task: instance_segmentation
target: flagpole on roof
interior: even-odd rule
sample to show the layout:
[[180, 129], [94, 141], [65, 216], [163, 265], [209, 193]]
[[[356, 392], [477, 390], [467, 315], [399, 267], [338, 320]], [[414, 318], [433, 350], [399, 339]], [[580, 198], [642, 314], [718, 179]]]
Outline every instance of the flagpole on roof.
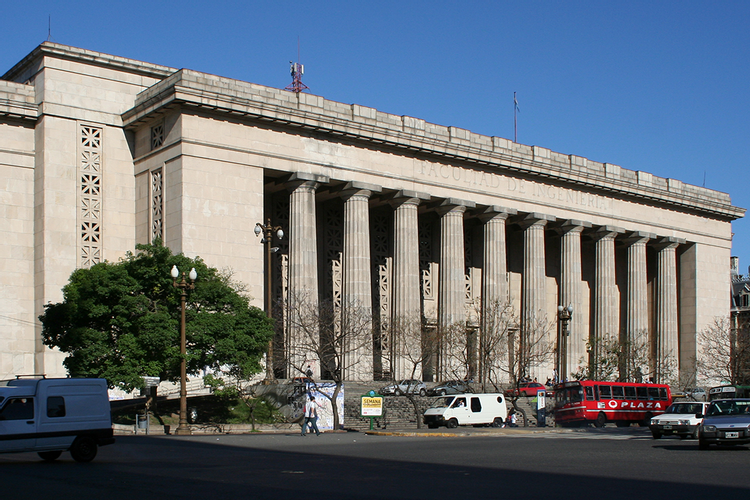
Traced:
[[519, 110], [516, 92], [514, 92], [514, 142], [518, 143], [517, 142], [517, 113]]

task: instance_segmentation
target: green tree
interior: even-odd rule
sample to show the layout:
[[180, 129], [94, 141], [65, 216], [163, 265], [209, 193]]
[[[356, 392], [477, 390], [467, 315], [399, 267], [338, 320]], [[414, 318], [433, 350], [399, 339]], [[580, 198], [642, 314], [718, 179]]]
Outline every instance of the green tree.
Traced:
[[152, 245], [137, 245], [137, 251], [116, 263], [103, 262], [88, 269], [75, 269], [63, 291], [64, 301], [47, 305], [41, 317], [43, 343], [69, 355], [63, 363], [72, 377], [104, 377], [110, 386], [129, 391], [143, 386], [142, 376], [158, 376], [163, 380], [178, 381], [180, 369], [179, 329], [180, 317], [180, 291], [173, 286], [170, 271], [173, 265], [185, 271], [194, 267], [198, 274], [194, 290], [188, 292], [186, 309], [187, 371], [190, 376], [205, 368], [231, 373], [234, 377], [247, 378], [261, 370], [261, 359], [273, 334], [272, 323], [260, 309], [250, 305], [242, 285], [232, 281], [231, 274], [209, 267], [199, 258], [191, 259], [181, 254], [175, 255], [158, 241]]

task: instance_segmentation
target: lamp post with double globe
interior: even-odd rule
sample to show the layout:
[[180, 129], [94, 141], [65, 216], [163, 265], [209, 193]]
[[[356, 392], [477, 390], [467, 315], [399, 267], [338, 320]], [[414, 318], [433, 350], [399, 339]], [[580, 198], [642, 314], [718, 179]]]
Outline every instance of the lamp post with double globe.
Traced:
[[558, 318], [561, 323], [560, 334], [558, 341], [558, 375], [560, 379], [560, 382], [565, 382], [567, 378], [567, 373], [568, 369], [567, 364], [567, 357], [568, 337], [570, 334], [569, 327], [569, 323], [572, 317], [573, 310], [573, 306], [569, 305], [565, 307], [559, 304], [558, 309]]
[[191, 431], [187, 419], [187, 400], [186, 377], [186, 303], [187, 291], [195, 288], [194, 283], [197, 277], [197, 272], [193, 267], [186, 278], [184, 271], [181, 275], [182, 279], [178, 282], [180, 272], [175, 264], [170, 272], [173, 279], [173, 286], [181, 290], [181, 311], [180, 334], [180, 352], [181, 356], [180, 379], [180, 415], [179, 425], [175, 432], [178, 435], [190, 435]]
[[[274, 235], [279, 240], [283, 239], [284, 233], [280, 226], [273, 226], [269, 218], [266, 224], [256, 223], [254, 230], [256, 237], [262, 234], [261, 243], [265, 245], [266, 250], [265, 265], [264, 271], [266, 280], [265, 291], [265, 311], [269, 320], [272, 316], [272, 271], [271, 267], [272, 259], [272, 254], [278, 251], [280, 247], [273, 247], [272, 243]], [[270, 339], [268, 347], [266, 365], [266, 383], [270, 383], [274, 378], [273, 355], [273, 339]]]

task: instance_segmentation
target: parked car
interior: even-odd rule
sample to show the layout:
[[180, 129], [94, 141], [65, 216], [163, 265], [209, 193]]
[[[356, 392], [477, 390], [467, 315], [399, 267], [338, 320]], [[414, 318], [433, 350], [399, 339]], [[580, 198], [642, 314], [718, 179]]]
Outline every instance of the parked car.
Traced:
[[531, 397], [535, 397], [539, 391], [543, 390], [548, 392], [548, 396], [552, 394], [552, 389], [546, 387], [542, 384], [537, 382], [523, 382], [525, 383], [520, 383], [518, 387], [514, 389], [506, 391], [506, 395], [510, 397], [523, 396]]
[[404, 379], [399, 382], [391, 384], [380, 389], [379, 393], [383, 395], [392, 395], [415, 394], [422, 396], [426, 396], [426, 386], [424, 382], [414, 379]]
[[712, 401], [707, 409], [699, 429], [699, 449], [704, 450], [708, 449], [710, 444], [727, 445], [750, 444], [750, 399], [721, 399]]
[[697, 401], [706, 401], [707, 396], [707, 392], [702, 388], [699, 387], [695, 388], [690, 388], [685, 390], [686, 394], [692, 398]]
[[664, 413], [651, 419], [649, 427], [655, 440], [667, 435], [677, 435], [681, 438], [685, 438], [690, 437], [697, 438], [699, 434], [699, 427], [703, 419], [702, 417], [697, 417], [697, 414], [704, 415], [709, 403], [697, 402], [678, 402], [669, 406]]
[[473, 390], [468, 382], [457, 380], [449, 380], [427, 390], [427, 396], [441, 396], [454, 394], [473, 393]]

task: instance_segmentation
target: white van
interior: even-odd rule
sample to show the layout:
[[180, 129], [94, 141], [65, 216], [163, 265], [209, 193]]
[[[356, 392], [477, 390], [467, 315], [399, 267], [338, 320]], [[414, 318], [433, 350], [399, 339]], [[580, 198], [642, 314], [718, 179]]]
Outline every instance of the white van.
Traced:
[[57, 459], [63, 451], [70, 451], [72, 458], [79, 462], [88, 462], [94, 459], [100, 446], [114, 443], [106, 380], [102, 379], [44, 379], [18, 379], [0, 382], [0, 453], [36, 451], [43, 460], [50, 461]]
[[501, 427], [507, 418], [507, 406], [503, 394], [460, 394], [456, 395], [438, 397], [431, 407], [424, 412], [424, 423], [430, 428], [436, 428], [442, 425], [453, 429], [459, 425], [490, 425], [494, 427]]

